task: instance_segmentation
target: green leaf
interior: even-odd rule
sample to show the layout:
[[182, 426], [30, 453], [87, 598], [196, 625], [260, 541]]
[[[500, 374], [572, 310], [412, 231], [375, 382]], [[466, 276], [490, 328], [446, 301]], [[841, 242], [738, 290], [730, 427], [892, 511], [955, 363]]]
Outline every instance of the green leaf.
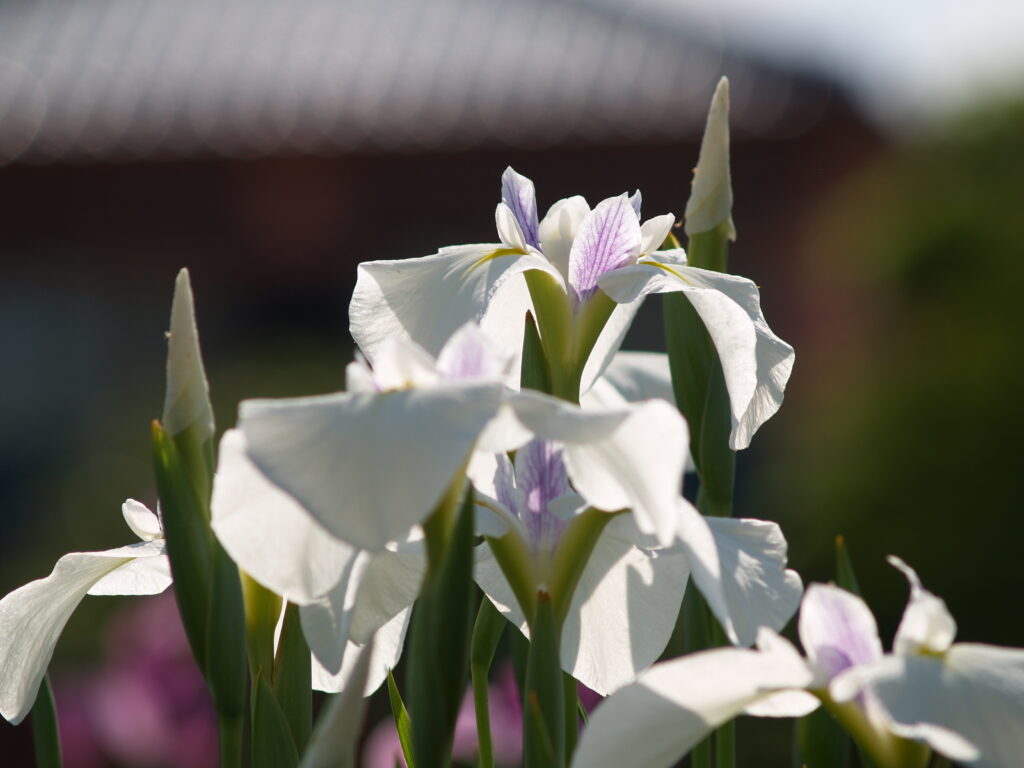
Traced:
[[214, 540], [212, 589], [207, 626], [207, 661], [206, 674], [218, 713], [231, 718], [244, 716], [245, 710], [246, 675], [245, 632], [245, 621], [242, 594], [237, 567], [220, 544]]
[[43, 680], [38, 692], [36, 700], [31, 711], [32, 732], [37, 768], [61, 768], [62, 760], [57, 716], [48, 675]]
[[843, 536], [838, 534], [835, 541], [836, 553], [836, 582], [839, 587], [859, 596], [861, 593], [847, 545]]
[[560, 659], [560, 646], [558, 626], [552, 601], [545, 592], [538, 593], [536, 612], [530, 625], [531, 639], [527, 664], [524, 721], [524, 765], [528, 768], [557, 768], [565, 764], [565, 728], [564, 689]]
[[273, 690], [289, 725], [293, 737], [300, 754], [304, 751], [310, 739], [312, 727], [311, 655], [302, 629], [299, 610], [296, 605], [289, 603], [286, 608], [274, 666]]
[[479, 750], [479, 768], [493, 768], [494, 763], [489, 711], [488, 687], [490, 670], [494, 654], [505, 627], [506, 620], [497, 610], [489, 599], [485, 595], [481, 600], [474, 627], [470, 653], [470, 664]]
[[400, 743], [407, 768], [416, 768], [412, 752], [411, 729], [411, 722], [391, 670], [389, 668], [387, 679], [389, 699]]
[[212, 554], [213, 540], [203, 511], [205, 504], [199, 500], [195, 488], [182, 464], [176, 446], [157, 421], [152, 423], [152, 443], [155, 473], [168, 556], [174, 583], [174, 591], [183, 623], [193, 654], [202, 670], [206, 671], [206, 625], [212, 588], [213, 559]]
[[839, 725], [831, 714], [822, 706], [796, 723], [798, 744], [799, 766], [809, 768], [845, 768], [849, 765], [852, 743], [848, 735]]
[[525, 322], [520, 384], [522, 389], [531, 389], [547, 393], [551, 389], [550, 376], [539, 333], [533, 315], [527, 311]]
[[422, 591], [414, 609], [411, 645], [411, 658], [408, 675], [408, 701], [413, 722], [413, 753], [418, 768], [443, 768], [449, 764], [455, 724], [468, 676], [469, 639], [475, 586], [472, 577], [474, 536], [472, 488], [468, 488], [439, 565], [430, 568]]
[[261, 673], [254, 682], [252, 726], [252, 760], [253, 768], [297, 768], [299, 761], [298, 753], [286, 718], [280, 707], [271, 687]]

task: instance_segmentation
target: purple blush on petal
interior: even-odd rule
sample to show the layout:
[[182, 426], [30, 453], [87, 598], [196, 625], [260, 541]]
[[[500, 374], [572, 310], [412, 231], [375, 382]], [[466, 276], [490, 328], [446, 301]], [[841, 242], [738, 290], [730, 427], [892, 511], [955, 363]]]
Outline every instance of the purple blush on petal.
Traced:
[[577, 234], [570, 251], [568, 279], [579, 303], [586, 301], [595, 292], [599, 278], [606, 273], [630, 263], [640, 252], [642, 238], [639, 220], [627, 195], [623, 195], [603, 201], [587, 216]]
[[535, 190], [533, 182], [529, 179], [508, 167], [502, 175], [502, 200], [511, 210], [519, 225], [527, 244], [535, 248], [540, 248], [538, 231], [539, 226]]
[[531, 545], [535, 551], [551, 549], [558, 543], [566, 523], [549, 511], [549, 505], [555, 499], [571, 492], [564, 463], [562, 450], [549, 441], [532, 441], [518, 451], [516, 458], [516, 474], [523, 507], [518, 513], [529, 533]]
[[840, 589], [828, 586], [813, 585], [805, 595], [801, 619], [801, 637], [820, 672], [830, 680], [846, 669], [874, 661], [881, 656], [881, 649], [874, 620], [867, 608], [858, 598]]

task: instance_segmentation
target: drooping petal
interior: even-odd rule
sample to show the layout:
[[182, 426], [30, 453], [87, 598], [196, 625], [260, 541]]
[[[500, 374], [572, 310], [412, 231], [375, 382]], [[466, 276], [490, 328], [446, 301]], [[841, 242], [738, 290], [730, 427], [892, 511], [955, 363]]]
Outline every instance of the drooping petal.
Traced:
[[629, 202], [626, 194], [603, 201], [589, 214], [580, 227], [570, 251], [568, 271], [569, 284], [578, 302], [582, 303], [591, 297], [598, 286], [598, 281], [601, 276], [626, 264], [640, 254], [642, 241], [640, 225], [635, 212]]
[[163, 537], [163, 531], [161, 523], [157, 515], [151, 511], [143, 504], [133, 499], [127, 499], [122, 506], [122, 515], [129, 528], [143, 541], [150, 541]]
[[802, 688], [811, 681], [811, 673], [793, 647], [780, 638], [772, 646], [760, 651], [732, 648], [717, 649], [690, 655], [656, 665], [641, 675], [637, 682], [615, 693], [597, 707], [583, 733], [572, 763], [573, 768], [667, 768], [682, 757], [715, 728], [730, 720], [750, 706], [780, 690]]
[[911, 586], [911, 595], [894, 639], [893, 648], [894, 653], [904, 655], [920, 653], [942, 653], [949, 649], [956, 635], [957, 627], [943, 600], [924, 589], [916, 572], [902, 560], [894, 556], [889, 556], [888, 562], [903, 572]]
[[[373, 636], [373, 650], [362, 692], [363, 696], [368, 696], [374, 692], [386, 678], [388, 669], [396, 667], [400, 658], [412, 610], [406, 609], [395, 616], [379, 629]], [[312, 660], [312, 689], [333, 693], [348, 690], [353, 683], [353, 676], [362, 646], [348, 641], [344, 648], [342, 666], [336, 674], [332, 674], [318, 663], [318, 659], [314, 656]]]
[[29, 583], [13, 591], [0, 600], [0, 715], [15, 725], [19, 723], [31, 709], [62, 630], [73, 612], [85, 595], [118, 570], [141, 559], [163, 561], [163, 578], [157, 568], [134, 572], [123, 579], [111, 579], [99, 594], [152, 594], [163, 591], [170, 583], [163, 543], [154, 540], [106, 551], [66, 554], [58, 560], [49, 576]]
[[113, 570], [99, 580], [88, 590], [87, 595], [94, 596], [146, 595], [159, 594], [172, 584], [173, 580], [163, 540], [159, 540], [139, 545], [130, 545], [120, 550], [136, 548], [134, 559]]
[[540, 250], [567, 280], [570, 251], [580, 227], [590, 212], [590, 208], [585, 199], [579, 195], [557, 201], [553, 204], [539, 225]]
[[511, 211], [518, 225], [526, 244], [535, 248], [540, 248], [540, 243], [538, 232], [538, 217], [535, 187], [531, 180], [515, 171], [511, 167], [507, 167], [502, 176], [502, 201]]
[[616, 302], [631, 302], [640, 296], [652, 293], [683, 292], [701, 317], [714, 343], [721, 361], [732, 413], [731, 447], [736, 450], [747, 447], [754, 433], [781, 405], [785, 386], [792, 370], [794, 355], [792, 347], [777, 337], [767, 325], [761, 312], [757, 286], [745, 278], [686, 266], [683, 252], [665, 251], [644, 258], [642, 262], [607, 273], [601, 279], [599, 285]]
[[728, 79], [722, 76], [716, 88], [706, 122], [697, 166], [695, 170], [691, 193], [685, 212], [685, 230], [688, 235], [694, 235], [711, 230], [724, 222], [729, 239], [735, 240], [735, 228], [732, 221], [731, 212], [733, 201], [729, 162], [730, 143], [728, 117], [729, 112]]
[[291, 495], [333, 535], [360, 548], [381, 551], [389, 541], [398, 540], [430, 514], [467, 459], [480, 432], [497, 411], [503, 394], [499, 383], [445, 385], [430, 389], [389, 392], [377, 395], [344, 393], [319, 397], [242, 402], [239, 425], [246, 437], [248, 456], [264, 475]]
[[352, 622], [349, 628], [349, 639], [358, 644], [364, 644], [393, 618], [410, 608], [418, 596], [426, 569], [427, 562], [422, 540], [418, 542], [375, 554], [362, 577], [354, 607]]
[[819, 684], [827, 683], [848, 668], [871, 663], [881, 658], [883, 653], [874, 616], [861, 598], [833, 585], [812, 584], [804, 595], [799, 618], [799, 636], [810, 663], [817, 673]]
[[416, 259], [364, 262], [358, 266], [356, 287], [349, 308], [350, 330], [358, 346], [373, 364], [380, 344], [395, 336], [411, 339], [435, 357], [450, 337], [468, 321], [477, 321], [490, 340], [513, 356], [514, 385], [518, 386], [518, 364], [521, 353], [524, 317], [532, 304], [525, 282], [519, 275], [528, 270], [537, 269], [547, 272], [564, 286], [564, 278], [544, 257], [536, 253], [515, 253], [500, 244], [461, 246], [443, 249], [438, 254]]
[[777, 523], [762, 520], [707, 517], [706, 521], [714, 537], [722, 570], [723, 593], [728, 611], [727, 632], [733, 642], [743, 645], [753, 644], [763, 626], [779, 632], [798, 609], [803, 591], [802, 581], [796, 572], [787, 568], [787, 543]]
[[161, 422], [168, 434], [173, 436], [194, 425], [199, 443], [214, 436], [214, 420], [209, 398], [209, 392], [198, 340], [189, 273], [187, 269], [181, 269], [176, 280], [168, 340], [167, 376], [165, 400]]
[[566, 467], [576, 488], [590, 505], [606, 511], [632, 509], [642, 532], [655, 534], [660, 542], [667, 545], [673, 540], [677, 528], [676, 505], [680, 494], [688, 437], [687, 425], [675, 408], [664, 401], [653, 400], [621, 410], [586, 411], [560, 400], [525, 390], [510, 397], [518, 419], [539, 438], [564, 442]]
[[[605, 695], [633, 681], [639, 673], [655, 662], [666, 646], [675, 624], [689, 572], [686, 558], [680, 552], [649, 552], [632, 545], [628, 535], [620, 534], [616, 529], [631, 522], [629, 518], [619, 517], [611, 522], [598, 540], [580, 578], [562, 631], [561, 660], [564, 669], [596, 692]], [[487, 549], [479, 554], [475, 573], [477, 582], [502, 613], [528, 637], [526, 622], [512, 592], [495, 560]]]
[[844, 700], [850, 700], [865, 688], [869, 688], [891, 720], [887, 725], [898, 735], [922, 740], [949, 758], [985, 768], [1004, 768], [1017, 765], [1024, 750], [1024, 730], [1019, 726], [1024, 720], [1024, 650], [969, 643], [956, 643], [942, 656], [888, 656], [874, 664], [848, 671], [833, 682], [830, 692]]
[[300, 605], [300, 618], [304, 636], [316, 662], [330, 674], [338, 674], [344, 661], [343, 655], [350, 637], [350, 628], [354, 619], [356, 601], [362, 580], [373, 559], [373, 553], [358, 550], [356, 556], [349, 560], [336, 585], [324, 596]]
[[333, 536], [289, 495], [268, 480], [247, 457], [245, 439], [241, 430], [228, 430], [221, 441], [217, 473], [215, 477], [211, 505], [213, 530], [232, 559], [258, 582], [293, 603], [306, 604], [323, 596], [336, 585], [358, 550]]

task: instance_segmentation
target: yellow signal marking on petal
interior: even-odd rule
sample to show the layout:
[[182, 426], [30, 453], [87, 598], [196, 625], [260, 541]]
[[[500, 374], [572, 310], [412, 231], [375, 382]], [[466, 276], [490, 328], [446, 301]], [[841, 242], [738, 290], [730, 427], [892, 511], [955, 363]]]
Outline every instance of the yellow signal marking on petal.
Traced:
[[654, 261], [645, 261], [647, 260], [638, 262], [639, 263], [657, 267], [676, 277], [686, 284], [692, 287], [700, 287], [667, 265]]
[[524, 251], [512, 248], [499, 248], [492, 252], [485, 255], [472, 264], [466, 271], [469, 272], [479, 267], [488, 261], [505, 256], [514, 255], [526, 255]]

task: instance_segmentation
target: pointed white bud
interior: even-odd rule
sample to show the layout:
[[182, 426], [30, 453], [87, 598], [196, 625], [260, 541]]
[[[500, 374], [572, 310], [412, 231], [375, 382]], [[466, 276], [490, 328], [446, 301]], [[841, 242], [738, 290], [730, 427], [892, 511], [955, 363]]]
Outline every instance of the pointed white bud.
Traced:
[[685, 232], [690, 236], [709, 231], [725, 223], [727, 238], [735, 241], [736, 234], [731, 215], [733, 200], [729, 161], [729, 129], [728, 118], [729, 110], [728, 79], [722, 76], [713, 96], [706, 123], [697, 166], [694, 172], [691, 193], [685, 212]]
[[195, 319], [192, 293], [188, 270], [183, 267], [177, 276], [172, 307], [170, 329], [168, 334], [167, 385], [162, 421], [162, 426], [172, 438], [194, 424], [196, 429], [196, 436], [199, 443], [214, 436], [214, 419], [209, 397], [209, 389], [203, 366]]

